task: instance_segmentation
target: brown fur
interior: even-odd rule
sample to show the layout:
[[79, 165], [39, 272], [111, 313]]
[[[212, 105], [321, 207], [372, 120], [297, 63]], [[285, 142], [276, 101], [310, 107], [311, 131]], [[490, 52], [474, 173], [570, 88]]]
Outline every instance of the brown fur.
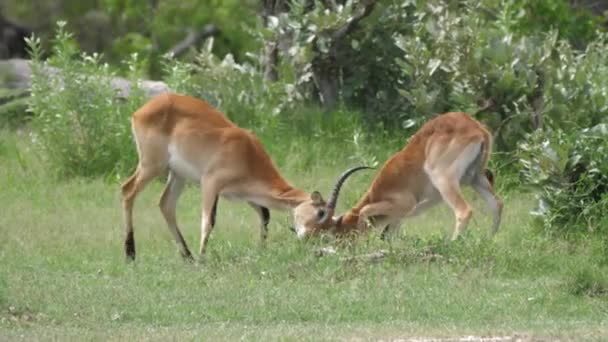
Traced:
[[[460, 185], [471, 185], [478, 192], [483, 195], [494, 214], [493, 233], [498, 229], [503, 203], [495, 195], [485, 173], [492, 145], [491, 135], [481, 124], [465, 113], [451, 112], [439, 116], [424, 124], [405, 147], [394, 155], [384, 164], [368, 189], [356, 205], [333, 223], [329, 230], [338, 235], [364, 231], [372, 225], [395, 230], [405, 217], [416, 215], [443, 200], [448, 203], [453, 210], [456, 218], [456, 224], [452, 238], [455, 239], [466, 227], [471, 216], [472, 209], [462, 196], [460, 189]], [[306, 227], [309, 232], [314, 233], [326, 227]], [[463, 177], [458, 177], [461, 172]]]
[[215, 219], [215, 205], [218, 195], [249, 202], [260, 216], [263, 239], [268, 218], [266, 207], [285, 210], [294, 209], [303, 202], [310, 200], [310, 195], [305, 191], [295, 188], [281, 176], [260, 142], [254, 134], [237, 126], [216, 109], [202, 101], [191, 97], [174, 94], [163, 94], [152, 99], [133, 114], [132, 125], [139, 156], [139, 161], [136, 171], [122, 186], [123, 204], [127, 237], [125, 249], [128, 258], [133, 259], [135, 255], [132, 220], [132, 207], [136, 196], [152, 178], [163, 175], [169, 170], [169, 179], [160, 203], [161, 210], [184, 258], [191, 255], [176, 224], [175, 206], [185, 180], [189, 179], [200, 182], [203, 200], [200, 253], [203, 253]]

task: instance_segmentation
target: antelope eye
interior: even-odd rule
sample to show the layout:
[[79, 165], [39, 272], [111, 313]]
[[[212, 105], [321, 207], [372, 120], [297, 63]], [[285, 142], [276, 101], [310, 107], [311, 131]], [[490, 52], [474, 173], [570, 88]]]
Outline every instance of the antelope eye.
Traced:
[[325, 214], [325, 211], [323, 210], [318, 210], [317, 213], [317, 219], [321, 219]]

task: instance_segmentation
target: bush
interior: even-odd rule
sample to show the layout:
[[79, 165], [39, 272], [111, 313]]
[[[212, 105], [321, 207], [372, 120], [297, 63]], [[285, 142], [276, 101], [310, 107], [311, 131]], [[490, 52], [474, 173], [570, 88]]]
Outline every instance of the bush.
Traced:
[[[434, 114], [447, 111], [465, 111], [476, 113], [480, 107], [491, 106], [477, 116], [496, 133], [496, 149], [513, 152], [526, 134], [542, 127], [544, 118], [569, 116], [571, 120], [589, 123], [605, 112], [605, 95], [606, 65], [600, 56], [605, 56], [607, 47], [605, 34], [597, 32], [600, 27], [597, 20], [586, 12], [572, 9], [567, 1], [539, 0], [495, 0], [450, 2], [434, 0], [422, 1], [390, 1], [378, 3], [371, 15], [360, 22], [356, 30], [341, 42], [340, 54], [334, 57], [335, 66], [340, 69], [341, 96], [345, 104], [364, 113], [363, 119], [372, 127], [380, 126], [400, 131], [421, 124]], [[304, 9], [296, 5], [289, 13], [278, 16], [276, 31], [282, 44], [291, 44], [281, 52], [284, 60], [281, 71], [287, 79], [294, 79], [293, 85], [303, 98], [314, 98], [314, 79], [310, 77], [315, 51], [324, 51], [323, 37], [334, 30], [336, 25], [352, 17], [354, 2], [347, 2], [345, 6], [321, 8], [321, 2]], [[548, 16], [549, 20], [538, 20], [538, 12]]]
[[[257, 65], [247, 62], [237, 63], [229, 53], [222, 59], [212, 53], [213, 43], [211, 38], [195, 58], [196, 62], [191, 64], [168, 58], [164, 60], [165, 80], [170, 87], [178, 92], [204, 99], [224, 112], [233, 121], [242, 127], [251, 128], [261, 139], [275, 161], [284, 161], [290, 155], [298, 154], [299, 163], [298, 167], [309, 167], [311, 162], [318, 160], [321, 154], [325, 160], [334, 160], [354, 159], [360, 162], [367, 161], [374, 164], [375, 158], [369, 154], [372, 148], [382, 149], [382, 140], [370, 147], [365, 144], [373, 136], [381, 136], [383, 140], [388, 139], [378, 130], [361, 131], [360, 119], [362, 113], [344, 108], [339, 108], [330, 113], [308, 103], [295, 84], [288, 80], [276, 82], [268, 82], [264, 80]], [[352, 144], [352, 155], [344, 155], [344, 150], [334, 149], [334, 144]], [[310, 144], [310, 138], [315, 139], [316, 144]], [[399, 141], [399, 149], [404, 141]], [[328, 153], [336, 153], [330, 158]], [[298, 151], [293, 150], [300, 145]]]
[[[118, 99], [109, 79], [114, 76], [111, 68], [101, 62], [100, 56], [80, 53], [61, 23], [55, 39], [51, 57], [44, 63], [40, 58], [41, 51], [36, 39], [31, 40], [33, 75], [29, 110], [36, 115], [32, 121], [34, 140], [51, 171], [60, 178], [79, 176], [120, 176], [132, 170], [137, 161], [129, 121], [131, 114], [146, 101], [141, 91], [136, 91], [125, 100]], [[166, 83], [175, 91], [204, 99], [217, 107], [240, 126], [251, 128], [260, 138], [275, 161], [291, 163], [300, 168], [309, 168], [321, 158], [338, 163], [345, 159], [363, 163], [376, 163], [375, 155], [370, 152], [373, 148], [384, 151], [380, 142], [370, 147], [363, 141], [370, 139], [371, 133], [359, 131], [358, 113], [345, 110], [337, 110], [331, 115], [314, 106], [303, 104], [288, 83], [279, 82], [271, 84], [265, 83], [254, 65], [235, 62], [229, 54], [221, 60], [211, 53], [213, 40], [196, 56], [197, 64], [186, 63], [165, 56], [163, 62]], [[132, 71], [131, 80], [141, 77], [139, 61], [134, 57], [127, 63]], [[350, 156], [341, 147], [346, 143], [354, 147]], [[315, 139], [315, 144], [310, 144], [311, 137]]]
[[282, 110], [277, 99], [281, 97], [272, 84], [266, 84], [255, 66], [250, 63], [237, 63], [231, 54], [226, 54], [222, 60], [212, 52], [214, 40], [209, 39], [202, 50], [195, 57], [196, 63], [185, 63], [177, 61], [171, 61], [165, 64], [165, 79], [170, 86], [178, 92], [192, 95], [204, 99], [229, 114], [230, 118], [241, 125], [252, 126], [257, 125], [265, 127], [265, 121], [271, 118]]
[[533, 32], [541, 32], [550, 29], [559, 29], [559, 39], [567, 40], [576, 47], [583, 48], [590, 42], [596, 38], [597, 30], [601, 28], [601, 17], [595, 16], [581, 5], [580, 8], [574, 8], [572, 1], [536, 0], [508, 0], [505, 5], [511, 7], [511, 27], [513, 31], [524, 35]]
[[529, 136], [528, 140], [520, 145], [519, 155], [522, 168], [522, 174], [527, 182], [539, 188], [539, 207], [532, 213], [538, 217], [539, 225], [547, 233], [567, 236], [593, 233], [601, 235], [608, 233], [608, 219], [605, 214], [608, 210], [608, 124], [600, 124], [592, 128], [566, 133], [561, 129], [545, 132], [537, 132]]
[[[72, 39], [72, 35], [63, 30], [65, 23], [59, 23], [51, 57], [46, 61], [42, 61], [39, 40], [34, 38], [28, 41], [32, 54], [32, 80], [29, 110], [36, 114], [32, 121], [34, 141], [39, 148], [52, 173], [59, 177], [82, 176], [92, 176], [124, 173], [135, 165], [135, 152], [130, 128], [129, 119], [133, 111], [144, 102], [142, 92], [135, 91], [125, 100], [120, 100], [109, 82], [114, 75], [107, 64], [101, 63], [99, 55], [79, 53]], [[134, 59], [130, 64], [136, 78], [137, 71], [136, 61]]]
[[577, 51], [565, 42], [559, 42], [543, 69], [544, 80], [543, 89], [544, 104], [541, 112], [545, 121], [545, 129], [526, 134], [519, 146], [518, 154], [522, 174], [525, 180], [539, 189], [539, 204], [534, 213], [538, 218], [539, 225], [546, 232], [563, 236], [586, 234], [605, 234], [608, 230], [608, 219], [605, 215], [608, 205], [608, 127], [605, 116], [608, 111], [608, 67], [605, 62], [605, 57], [608, 52], [608, 35], [602, 33], [582, 51]]

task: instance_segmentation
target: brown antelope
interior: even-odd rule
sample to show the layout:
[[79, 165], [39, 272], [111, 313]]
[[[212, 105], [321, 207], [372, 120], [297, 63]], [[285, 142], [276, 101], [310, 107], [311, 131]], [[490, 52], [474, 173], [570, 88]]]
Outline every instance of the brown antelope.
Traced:
[[126, 230], [125, 253], [128, 261], [135, 258], [132, 212], [134, 201], [138, 193], [154, 178], [168, 173], [167, 183], [160, 199], [160, 209], [183, 257], [191, 259], [191, 254], [176, 222], [176, 205], [186, 180], [198, 182], [202, 191], [201, 238], [199, 252], [203, 254], [215, 222], [218, 196], [246, 201], [260, 216], [260, 236], [262, 243], [266, 238], [270, 214], [268, 208], [292, 210], [297, 217], [301, 208], [307, 209], [318, 196], [295, 188], [282, 178], [260, 142], [252, 133], [235, 125], [219, 111], [203, 101], [191, 97], [174, 94], [162, 94], [152, 99], [132, 115], [132, 128], [139, 158], [135, 172], [122, 186], [122, 200]]
[[296, 214], [296, 230], [298, 236], [303, 237], [327, 230], [337, 235], [364, 231], [371, 226], [384, 227], [382, 237], [384, 238], [396, 231], [405, 217], [414, 216], [444, 200], [452, 208], [456, 219], [452, 240], [456, 239], [466, 228], [472, 214], [471, 206], [465, 201], [461, 192], [461, 185], [469, 185], [484, 198], [493, 216], [492, 235], [498, 230], [503, 206], [502, 201], [493, 193], [493, 178], [490, 172], [486, 169], [491, 150], [492, 141], [490, 133], [478, 122], [465, 113], [454, 112], [441, 115], [424, 124], [405, 147], [390, 158], [381, 169], [367, 191], [356, 205], [345, 214], [336, 218], [333, 215], [341, 187], [347, 177], [341, 176], [335, 187], [330, 199], [327, 203], [315, 192], [312, 201], [306, 203]]

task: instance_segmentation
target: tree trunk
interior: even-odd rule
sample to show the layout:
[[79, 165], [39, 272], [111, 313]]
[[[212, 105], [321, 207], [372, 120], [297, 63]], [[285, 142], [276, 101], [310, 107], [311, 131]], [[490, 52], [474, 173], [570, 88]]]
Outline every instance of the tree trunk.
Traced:
[[191, 47], [195, 47], [199, 45], [206, 39], [213, 36], [217, 36], [220, 32], [219, 28], [212, 24], [207, 24], [201, 30], [197, 31], [193, 29], [188, 29], [188, 32], [185, 38], [170, 49], [170, 53], [175, 57], [179, 57], [188, 51]]
[[269, 81], [274, 82], [278, 80], [278, 72], [277, 68], [278, 64], [278, 49], [276, 41], [266, 41], [264, 44], [264, 53], [263, 60], [264, 78]]
[[332, 109], [337, 103], [339, 99], [340, 75], [340, 70], [335, 57], [316, 57], [312, 63], [312, 68], [315, 84], [319, 92], [320, 101], [325, 109]]
[[[263, 74], [265, 79], [273, 82], [278, 80], [278, 64], [279, 60], [278, 47], [278, 37], [276, 37], [272, 40], [264, 42], [263, 59]], [[265, 28], [270, 28], [270, 17], [275, 17], [282, 12], [287, 11], [287, 5], [285, 0], [264, 0], [263, 3], [262, 17]]]
[[[377, 0], [362, 0], [359, 4], [360, 6], [349, 21], [329, 34], [329, 50], [326, 54], [319, 51], [316, 38], [312, 41], [313, 46], [313, 50], [316, 56], [312, 61], [312, 68], [314, 80], [316, 84], [322, 104], [326, 110], [332, 109], [338, 102], [341, 83], [341, 68], [339, 56], [343, 56], [344, 42], [347, 38], [357, 27], [361, 20], [370, 15], [375, 5]], [[334, 1], [326, 1], [326, 6], [336, 7]]]
[[11, 22], [4, 18], [0, 12], [0, 59], [18, 57], [22, 58], [28, 55], [26, 43], [24, 39], [31, 35], [31, 30]]
[[532, 114], [532, 123], [534, 130], [543, 130], [543, 120], [544, 98], [544, 75], [542, 71], [536, 70], [536, 73], [538, 77], [538, 82], [530, 100], [533, 109]]

